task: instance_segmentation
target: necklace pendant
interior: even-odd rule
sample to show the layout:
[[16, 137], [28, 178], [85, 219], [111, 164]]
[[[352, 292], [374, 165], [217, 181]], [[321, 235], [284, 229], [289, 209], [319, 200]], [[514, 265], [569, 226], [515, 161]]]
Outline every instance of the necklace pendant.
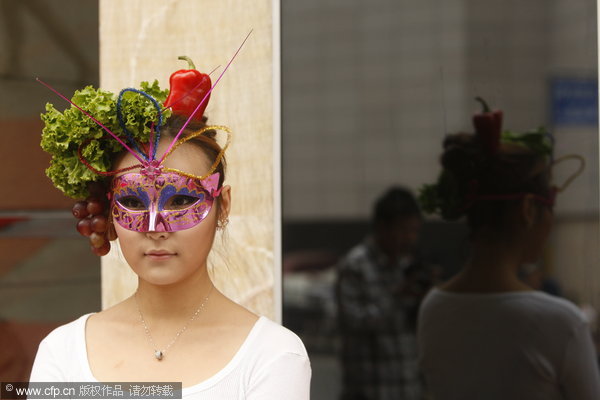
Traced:
[[159, 350], [156, 350], [154, 353], [155, 358], [159, 361], [161, 361], [163, 358], [163, 352]]

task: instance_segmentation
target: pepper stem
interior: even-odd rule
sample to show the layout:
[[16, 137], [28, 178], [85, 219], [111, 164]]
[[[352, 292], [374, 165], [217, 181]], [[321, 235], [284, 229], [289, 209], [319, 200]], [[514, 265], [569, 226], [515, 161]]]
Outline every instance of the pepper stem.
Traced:
[[483, 111], [484, 113], [488, 113], [492, 111], [491, 110], [486, 101], [482, 98], [478, 96], [479, 97], [475, 97], [475, 100], [482, 104], [482, 108], [483, 106]]
[[180, 56], [179, 55], [178, 60], [183, 60], [188, 62], [189, 69], [196, 69], [196, 68], [192, 60], [187, 56]]

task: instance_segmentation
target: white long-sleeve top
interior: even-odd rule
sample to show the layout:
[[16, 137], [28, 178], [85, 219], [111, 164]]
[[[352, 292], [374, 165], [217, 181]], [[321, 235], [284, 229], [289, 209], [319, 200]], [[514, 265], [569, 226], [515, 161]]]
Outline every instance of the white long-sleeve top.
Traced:
[[[226, 366], [210, 378], [193, 386], [183, 388], [182, 398], [188, 400], [212, 399], [227, 400], [231, 399], [264, 400], [280, 399], [293, 400], [309, 400], [311, 372], [309, 359], [302, 342], [294, 333], [264, 317], [260, 317], [235, 355]], [[85, 327], [87, 319], [91, 314], [86, 314], [76, 320], [55, 329], [40, 343], [30, 378], [30, 382], [98, 382], [93, 375], [88, 362], [85, 337]]]

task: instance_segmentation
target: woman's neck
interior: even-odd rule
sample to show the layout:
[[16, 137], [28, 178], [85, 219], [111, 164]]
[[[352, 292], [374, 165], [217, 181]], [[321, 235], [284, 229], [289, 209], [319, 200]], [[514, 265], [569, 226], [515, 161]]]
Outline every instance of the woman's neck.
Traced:
[[451, 291], [488, 293], [497, 292], [531, 290], [531, 288], [522, 282], [517, 275], [522, 262], [523, 250], [517, 241], [487, 240], [474, 240], [470, 259], [458, 274], [441, 286], [442, 289]]
[[135, 295], [140, 308], [146, 318], [168, 320], [177, 320], [188, 318], [199, 308], [204, 304], [203, 308], [208, 308], [212, 298], [216, 297], [219, 292], [215, 289], [207, 271], [206, 266], [199, 268], [194, 274], [182, 281], [171, 285], [155, 285], [139, 279], [137, 291]]

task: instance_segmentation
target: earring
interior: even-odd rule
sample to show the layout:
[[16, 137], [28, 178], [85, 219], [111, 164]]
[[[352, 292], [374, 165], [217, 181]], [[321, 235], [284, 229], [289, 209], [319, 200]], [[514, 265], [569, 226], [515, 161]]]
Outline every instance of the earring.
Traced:
[[227, 218], [225, 218], [218, 220], [217, 225], [217, 229], [225, 229], [229, 222], [229, 218], [225, 217]]
[[108, 219], [108, 226], [106, 234], [108, 240], [111, 241], [115, 240], [117, 237], [116, 231], [114, 225], [112, 217]]

